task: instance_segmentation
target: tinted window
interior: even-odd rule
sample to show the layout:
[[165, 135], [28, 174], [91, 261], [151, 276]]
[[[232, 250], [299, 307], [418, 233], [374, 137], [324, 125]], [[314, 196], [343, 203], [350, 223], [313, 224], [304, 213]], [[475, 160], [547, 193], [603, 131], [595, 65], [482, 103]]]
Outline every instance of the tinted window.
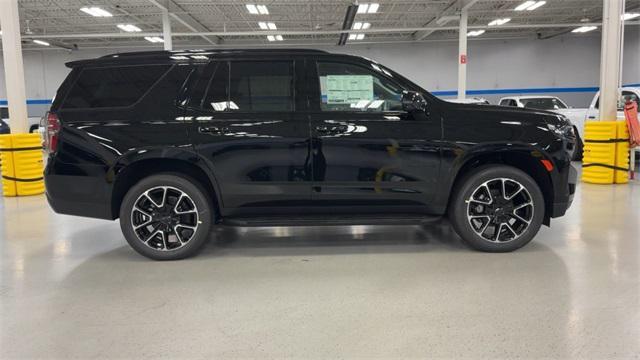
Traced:
[[521, 101], [525, 108], [530, 108], [543, 110], [547, 110], [566, 109], [566, 105], [559, 100], [555, 98], [532, 98], [530, 99], [522, 99]]
[[500, 106], [514, 106], [511, 104], [512, 100], [507, 99], [503, 99], [500, 103]]
[[[228, 86], [229, 88], [229, 66], [227, 62], [224, 62], [217, 64], [213, 77], [209, 79], [205, 97], [201, 107], [204, 109], [216, 111], [224, 111], [230, 109]], [[237, 106], [232, 106], [231, 109], [237, 109]]]
[[9, 115], [8, 108], [0, 108], [0, 119], [8, 119], [9, 117]]
[[372, 69], [350, 64], [327, 62], [318, 62], [318, 70], [320, 89], [320, 110], [325, 111], [366, 111], [371, 112], [398, 111], [402, 110], [401, 98], [404, 89], [375, 71], [383, 72], [383, 69], [372, 64]]
[[[216, 70], [202, 104], [203, 108], [218, 111], [230, 110], [252, 112], [292, 111], [294, 102], [293, 95], [293, 62], [251, 62], [230, 62], [230, 72], [226, 63], [221, 63]], [[229, 79], [229, 84], [227, 89], [227, 79]]]
[[84, 69], [75, 83], [64, 101], [63, 108], [89, 108], [122, 107], [131, 105], [138, 101], [163, 74], [169, 69], [170, 65], [147, 65], [143, 66], [112, 67], [104, 68]]

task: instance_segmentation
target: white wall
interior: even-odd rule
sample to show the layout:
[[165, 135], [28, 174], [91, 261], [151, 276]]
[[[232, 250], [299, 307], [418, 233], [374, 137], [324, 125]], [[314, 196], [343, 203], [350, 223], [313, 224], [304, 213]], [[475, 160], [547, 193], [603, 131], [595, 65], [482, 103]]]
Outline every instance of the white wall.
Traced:
[[[477, 40], [469, 42], [468, 90], [489, 89], [556, 88], [579, 87], [597, 87], [599, 82], [600, 38], [598, 33], [591, 35], [558, 37], [550, 40], [509, 40], [501, 41]], [[421, 43], [411, 43], [326, 47], [325, 50], [359, 55], [374, 59], [401, 73], [430, 91], [455, 90], [457, 82], [457, 42], [425, 42]], [[63, 63], [73, 60], [96, 57], [123, 50], [83, 50], [72, 52], [48, 49], [39, 51], [24, 51], [24, 57], [27, 94], [28, 99], [51, 99], [68, 72]], [[623, 84], [640, 83], [640, 26], [626, 26]], [[589, 92], [555, 93], [576, 108], [586, 106], [593, 95]], [[29, 105], [30, 116], [39, 116], [47, 109], [47, 105]], [[7, 99], [4, 83], [4, 70], [0, 74], [0, 99]], [[479, 95], [495, 103], [501, 95]]]

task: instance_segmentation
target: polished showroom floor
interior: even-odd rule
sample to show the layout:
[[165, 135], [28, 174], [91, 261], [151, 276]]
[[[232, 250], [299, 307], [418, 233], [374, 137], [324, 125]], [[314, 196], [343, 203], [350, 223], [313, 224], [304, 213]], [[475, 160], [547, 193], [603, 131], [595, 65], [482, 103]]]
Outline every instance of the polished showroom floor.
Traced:
[[543, 228], [532, 244], [512, 254], [487, 254], [467, 250], [444, 222], [425, 229], [417, 226], [378, 226], [275, 228], [222, 228], [213, 233], [211, 244], [196, 258], [175, 262], [152, 262], [134, 253], [124, 242], [117, 222], [54, 215], [43, 197], [0, 198], [0, 358], [188, 357], [211, 358], [236, 357], [271, 358], [434, 357], [619, 358], [640, 357], [640, 182], [632, 185], [602, 186], [580, 184], [574, 204], [565, 218], [553, 220], [551, 228]]

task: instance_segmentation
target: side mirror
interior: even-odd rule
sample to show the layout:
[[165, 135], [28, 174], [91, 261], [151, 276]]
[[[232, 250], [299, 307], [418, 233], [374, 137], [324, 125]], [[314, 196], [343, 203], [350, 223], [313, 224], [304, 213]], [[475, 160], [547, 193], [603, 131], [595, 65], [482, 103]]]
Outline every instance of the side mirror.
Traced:
[[402, 106], [403, 110], [409, 113], [422, 112], [426, 112], [427, 107], [427, 103], [424, 97], [419, 92], [411, 91], [404, 91], [402, 95], [402, 100], [401, 98]]

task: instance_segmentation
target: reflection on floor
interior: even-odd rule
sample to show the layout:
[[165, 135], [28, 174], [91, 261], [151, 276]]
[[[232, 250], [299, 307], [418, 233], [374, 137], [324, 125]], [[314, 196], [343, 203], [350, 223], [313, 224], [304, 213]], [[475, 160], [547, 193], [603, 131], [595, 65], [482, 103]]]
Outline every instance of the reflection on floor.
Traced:
[[222, 228], [212, 233], [212, 242], [198, 258], [177, 262], [151, 262], [135, 254], [124, 242], [117, 223], [55, 215], [42, 197], [0, 199], [0, 358], [177, 357], [221, 358], [226, 357], [387, 357], [538, 357], [581, 358], [638, 357], [640, 350], [640, 184], [614, 186], [579, 185], [575, 203], [565, 218], [554, 220], [530, 245], [512, 254], [487, 254], [474, 252], [462, 246], [445, 221], [428, 228], [380, 226], [273, 228]]

